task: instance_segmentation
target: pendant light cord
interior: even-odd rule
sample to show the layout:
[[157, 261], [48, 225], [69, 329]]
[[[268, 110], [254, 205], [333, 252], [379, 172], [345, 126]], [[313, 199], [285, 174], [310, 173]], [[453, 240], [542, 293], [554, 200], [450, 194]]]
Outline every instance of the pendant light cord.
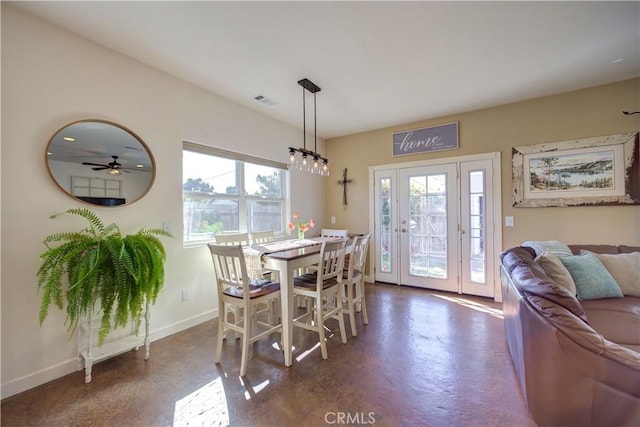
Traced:
[[305, 92], [306, 90], [304, 86], [303, 86], [302, 90], [303, 94], [303, 147], [306, 151], [306, 107]]

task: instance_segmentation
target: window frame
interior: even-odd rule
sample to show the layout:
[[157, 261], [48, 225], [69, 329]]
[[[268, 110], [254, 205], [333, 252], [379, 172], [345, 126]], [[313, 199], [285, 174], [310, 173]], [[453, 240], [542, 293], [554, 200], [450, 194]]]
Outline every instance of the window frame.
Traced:
[[[249, 230], [248, 205], [256, 201], [270, 201], [280, 203], [282, 215], [280, 231], [275, 231], [276, 236], [284, 236], [286, 232], [288, 206], [287, 199], [289, 168], [288, 164], [219, 148], [186, 141], [183, 141], [183, 160], [182, 165], [184, 169], [184, 152], [187, 151], [235, 161], [235, 176], [236, 194], [219, 193], [184, 192], [184, 180], [181, 184], [182, 189], [183, 219], [183, 229], [182, 238], [184, 247], [202, 246], [216, 239], [212, 235], [203, 239], [187, 240], [186, 228], [190, 225], [185, 222], [185, 198], [188, 193], [190, 198], [199, 198], [212, 201], [219, 200], [233, 200], [238, 202], [238, 230], [233, 232], [252, 232]], [[246, 193], [245, 178], [245, 163], [274, 168], [281, 171], [280, 176], [280, 197], [258, 196]]]

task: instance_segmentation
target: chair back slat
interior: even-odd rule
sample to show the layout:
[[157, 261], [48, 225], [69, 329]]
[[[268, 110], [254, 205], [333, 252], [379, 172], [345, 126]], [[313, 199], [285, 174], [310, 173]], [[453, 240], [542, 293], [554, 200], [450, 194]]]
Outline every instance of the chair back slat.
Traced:
[[215, 235], [216, 243], [222, 245], [234, 245], [249, 246], [249, 237], [248, 233], [234, 233], [232, 234], [219, 234]]
[[320, 253], [320, 266], [318, 274], [318, 286], [322, 286], [323, 281], [333, 278], [337, 278], [341, 282], [347, 239], [346, 239], [334, 240], [336, 241], [323, 242]]
[[354, 240], [349, 258], [349, 270], [354, 269], [362, 271], [366, 262], [366, 257], [370, 238], [370, 234], [361, 236], [357, 236]]
[[270, 230], [271, 231], [253, 232], [250, 234], [252, 244], [257, 244], [273, 242], [275, 239], [274, 231]]
[[225, 290], [232, 287], [238, 289], [242, 288], [243, 298], [248, 299], [250, 298], [247, 270], [242, 246], [238, 245], [234, 246], [229, 245], [207, 244], [212, 257], [218, 288], [219, 297]]

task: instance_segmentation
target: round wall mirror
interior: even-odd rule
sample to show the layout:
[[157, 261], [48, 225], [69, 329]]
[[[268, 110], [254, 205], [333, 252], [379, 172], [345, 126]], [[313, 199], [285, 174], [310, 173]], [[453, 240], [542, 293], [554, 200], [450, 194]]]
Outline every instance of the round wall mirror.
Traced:
[[75, 199], [95, 205], [108, 206], [116, 206], [130, 204], [142, 198], [152, 186], [155, 176], [155, 164], [152, 154], [142, 139], [130, 130], [116, 123], [100, 120], [82, 120], [68, 124], [56, 132], [49, 141], [45, 155], [49, 173], [53, 179], [62, 190]]

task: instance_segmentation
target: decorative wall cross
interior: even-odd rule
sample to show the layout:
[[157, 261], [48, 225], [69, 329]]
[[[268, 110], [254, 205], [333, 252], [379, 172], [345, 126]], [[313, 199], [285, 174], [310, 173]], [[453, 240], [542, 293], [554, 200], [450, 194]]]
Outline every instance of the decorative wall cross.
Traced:
[[346, 206], [348, 205], [347, 192], [347, 184], [349, 184], [353, 182], [353, 180], [351, 179], [347, 179], [347, 168], [344, 168], [343, 173], [343, 179], [338, 181], [337, 182], [338, 185], [342, 185], [343, 187], [343, 205]]

